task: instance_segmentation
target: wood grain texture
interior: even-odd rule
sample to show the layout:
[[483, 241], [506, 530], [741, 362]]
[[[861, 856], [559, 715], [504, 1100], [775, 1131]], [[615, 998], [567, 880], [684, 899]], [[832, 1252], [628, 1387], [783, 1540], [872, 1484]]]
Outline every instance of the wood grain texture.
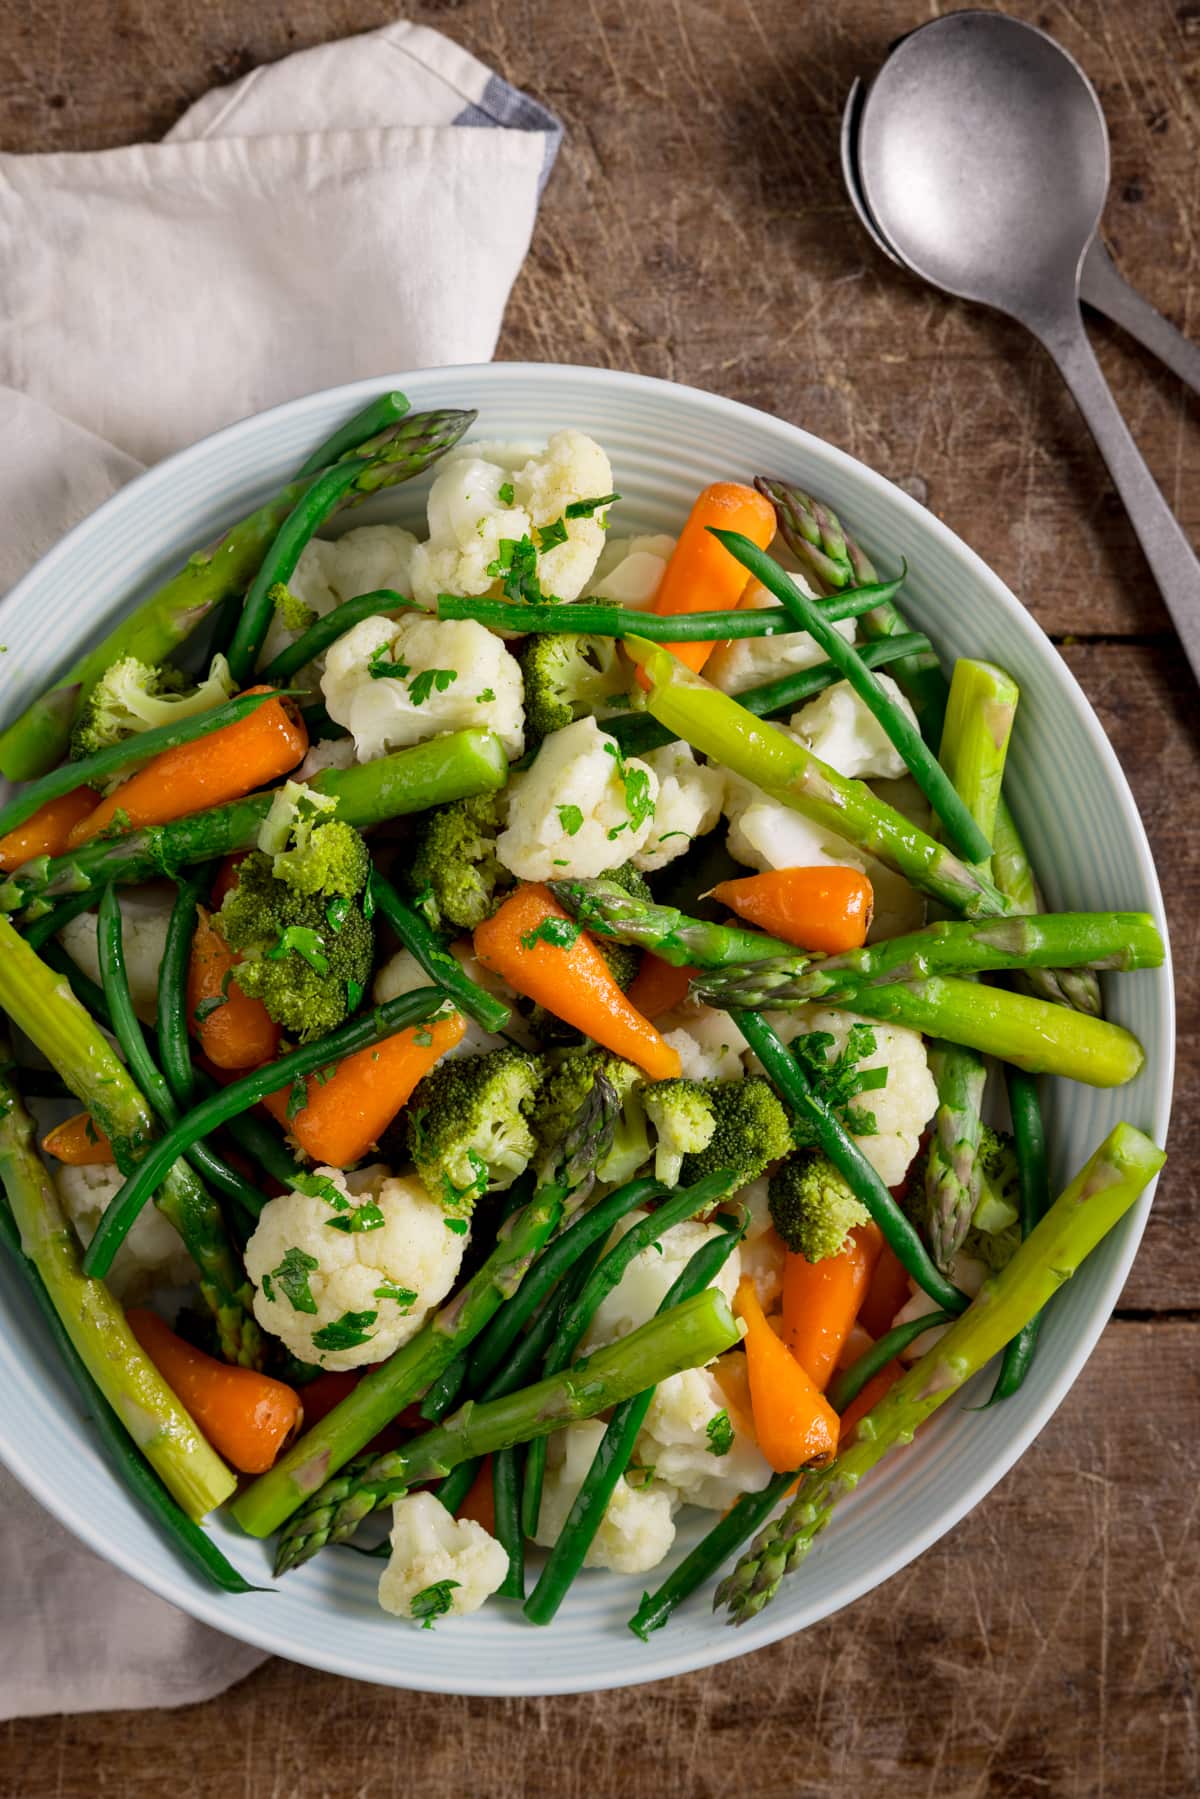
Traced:
[[[704, 1675], [593, 1698], [501, 1703], [395, 1695], [274, 1663], [223, 1699], [191, 1712], [25, 1722], [0, 1732], [0, 1794], [18, 1799], [228, 1794], [380, 1798], [421, 1786], [451, 1794], [636, 1799], [637, 1795], [964, 1796], [1186, 1795], [1200, 1784], [1197, 1684], [1200, 1260], [1195, 1248], [1200, 1092], [1200, 709], [1144, 564], [1096, 454], [1051, 366], [1013, 325], [934, 296], [884, 263], [863, 235], [840, 189], [836, 133], [845, 90], [905, 30], [948, 7], [887, 0], [418, 0], [406, 14], [444, 30], [560, 113], [569, 132], [501, 338], [501, 356], [622, 366], [721, 391], [800, 423], [897, 479], [979, 550], [1059, 639], [1127, 771], [1151, 836], [1170, 910], [1180, 1003], [1180, 1068], [1170, 1164], [1117, 1320], [1060, 1413], [1017, 1469], [961, 1527], [883, 1590], [806, 1635]], [[24, 152], [98, 149], [158, 135], [205, 89], [298, 48], [385, 22], [397, 0], [0, 0], [0, 148]], [[1199, 334], [1200, 5], [1159, 0], [1012, 0], [1007, 9], [1046, 27], [1079, 57], [1098, 87], [1113, 134], [1113, 188], [1104, 227], [1123, 269], [1181, 329]], [[1185, 527], [1200, 535], [1200, 424], [1196, 401], [1116, 332], [1098, 324], [1094, 339], [1119, 403]]]

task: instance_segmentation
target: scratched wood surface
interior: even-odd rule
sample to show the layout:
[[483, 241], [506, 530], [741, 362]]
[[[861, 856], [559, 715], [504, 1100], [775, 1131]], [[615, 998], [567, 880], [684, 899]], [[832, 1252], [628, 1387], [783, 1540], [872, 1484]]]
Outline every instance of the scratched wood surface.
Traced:
[[[891, 1584], [816, 1630], [710, 1673], [592, 1698], [500, 1703], [400, 1695], [273, 1662], [221, 1700], [190, 1711], [22, 1722], [0, 1731], [0, 1793], [25, 1798], [103, 1794], [381, 1796], [422, 1788], [462, 1796], [784, 1795], [903, 1799], [908, 1795], [1186, 1795], [1200, 1788], [1197, 1712], [1200, 1263], [1195, 1247], [1200, 1126], [1200, 708], [1133, 537], [1064, 390], [1038, 350], [1000, 319], [941, 301], [885, 264], [863, 237], [839, 188], [836, 126], [845, 89], [905, 30], [944, 7], [882, 0], [424, 0], [406, 12], [445, 31], [560, 112], [569, 132], [507, 320], [500, 355], [623, 366], [719, 390], [797, 421], [900, 481], [980, 550], [1060, 642], [1123, 762], [1148, 825], [1171, 914], [1182, 1026], [1172, 1157], [1138, 1263], [1100, 1350], [1037, 1445], [967, 1521]], [[0, 148], [24, 152], [102, 148], [157, 135], [206, 88], [295, 49], [385, 21], [397, 0], [0, 0]], [[1200, 334], [1198, 263], [1200, 5], [1151, 0], [1012, 1], [1009, 9], [1046, 27], [1079, 57], [1097, 84], [1113, 134], [1113, 187], [1104, 229], [1124, 269], [1181, 329]], [[1180, 519], [1200, 537], [1200, 424], [1194, 400], [1117, 333], [1097, 324], [1094, 340], [1119, 402]]]

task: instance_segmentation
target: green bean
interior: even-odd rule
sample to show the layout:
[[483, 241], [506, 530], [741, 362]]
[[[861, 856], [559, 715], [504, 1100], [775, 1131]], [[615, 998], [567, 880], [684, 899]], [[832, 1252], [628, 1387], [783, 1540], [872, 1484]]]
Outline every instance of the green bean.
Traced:
[[402, 608], [411, 609], [417, 604], [388, 589], [379, 589], [356, 596], [343, 602], [318, 619], [292, 643], [278, 653], [260, 673], [263, 681], [280, 682], [289, 680], [354, 625], [366, 618], [383, 615]]
[[167, 1170], [192, 1145], [273, 1092], [307, 1076], [331, 1061], [340, 1060], [389, 1036], [411, 1024], [430, 1019], [444, 1004], [444, 995], [438, 990], [422, 987], [354, 1019], [327, 1036], [246, 1075], [196, 1106], [162, 1137], [154, 1143], [109, 1204], [85, 1255], [85, 1272], [101, 1279], [109, 1270], [116, 1250]]
[[524, 1538], [521, 1527], [520, 1504], [521, 1476], [521, 1447], [517, 1445], [493, 1453], [491, 1466], [495, 1535], [508, 1557], [508, 1571], [498, 1591], [500, 1597], [525, 1599], [525, 1569]]
[[280, 696], [276, 692], [240, 695], [217, 708], [141, 732], [87, 757], [67, 763], [32, 782], [0, 808], [0, 836], [15, 828], [48, 802], [82, 785], [100, 785], [128, 766], [207, 735], [247, 717], [265, 703]]
[[[651, 1388], [615, 1407], [587, 1472], [539, 1578], [523, 1609], [530, 1622], [544, 1626], [552, 1621], [583, 1564], [617, 1484], [627, 1468], [656, 1390]], [[724, 1237], [710, 1238], [694, 1253], [658, 1307], [659, 1314], [711, 1285], [740, 1240], [741, 1231], [732, 1231]]]
[[[630, 1263], [674, 1225], [716, 1205], [735, 1185], [736, 1176], [728, 1170], [718, 1170], [664, 1201], [659, 1208], [622, 1235], [618, 1242], [603, 1255], [577, 1297], [564, 1310], [557, 1333], [544, 1362], [543, 1375], [547, 1377], [566, 1369], [602, 1300], [617, 1286]], [[522, 1522], [527, 1537], [536, 1535], [545, 1471], [545, 1445], [539, 1451], [536, 1439], [527, 1452], [522, 1502]]]
[[836, 1375], [828, 1388], [827, 1397], [834, 1410], [841, 1415], [874, 1377], [907, 1347], [927, 1331], [953, 1323], [953, 1313], [938, 1310], [896, 1325], [873, 1343], [871, 1347], [850, 1366]]
[[411, 403], [402, 392], [392, 391], [380, 395], [347, 421], [317, 447], [298, 471], [298, 479], [315, 474], [347, 454], [357, 449], [369, 439], [396, 422], [409, 411]]
[[[1051, 1200], [1044, 1128], [1036, 1078], [1006, 1065], [1005, 1072], [1019, 1174], [1019, 1220], [1022, 1239], [1026, 1238], [1048, 1209]], [[1040, 1311], [1007, 1345], [989, 1405], [1012, 1396], [1023, 1384], [1034, 1357], [1042, 1319]]]
[[956, 853], [975, 865], [988, 861], [992, 847], [911, 718], [890, 697], [856, 652], [829, 624], [820, 606], [801, 593], [782, 568], [743, 534], [709, 527], [731, 555], [781, 601], [799, 629], [809, 632], [875, 717], [925, 795]]
[[444, 990], [459, 1011], [474, 1019], [483, 1029], [494, 1033], [503, 1031], [511, 1017], [510, 1008], [471, 979], [444, 945], [443, 939], [377, 870], [370, 876], [370, 890], [378, 909], [392, 926], [404, 946], [414, 957], [432, 981]]
[[192, 1061], [187, 1018], [187, 974], [200, 897], [209, 891], [213, 865], [201, 865], [180, 881], [172, 908], [159, 973], [156, 1012], [159, 1058], [176, 1106], [185, 1108], [192, 1103], [195, 1087], [195, 1072]]

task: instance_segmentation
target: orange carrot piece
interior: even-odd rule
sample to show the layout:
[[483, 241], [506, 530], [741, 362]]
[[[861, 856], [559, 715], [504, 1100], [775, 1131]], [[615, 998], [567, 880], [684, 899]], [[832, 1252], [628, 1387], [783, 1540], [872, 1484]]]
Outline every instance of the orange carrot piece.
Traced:
[[[718, 482], [703, 490], [696, 500], [665, 569], [654, 604], [654, 612], [663, 616], [736, 608], [747, 583], [746, 571], [711, 533], [709, 526], [742, 533], [765, 551], [775, 536], [776, 520], [773, 505], [753, 488], [732, 482]], [[715, 642], [670, 643], [666, 647], [690, 668], [700, 670], [716, 646]], [[640, 668], [639, 681], [649, 686]]]
[[299, 1395], [286, 1384], [248, 1368], [223, 1364], [182, 1340], [151, 1310], [131, 1308], [126, 1319], [135, 1338], [216, 1451], [241, 1473], [261, 1474], [271, 1467], [284, 1447], [299, 1430], [304, 1414]]
[[267, 1096], [263, 1104], [315, 1161], [337, 1168], [350, 1167], [367, 1152], [410, 1097], [420, 1080], [462, 1038], [466, 1021], [456, 1013], [430, 1024], [411, 1026], [341, 1060], [323, 1081], [312, 1075], [306, 1079], [306, 1104], [289, 1119], [290, 1088], [284, 1087]]
[[861, 947], [865, 943], [873, 911], [873, 887], [866, 875], [856, 870], [838, 866], [788, 868], [718, 883], [711, 894], [749, 923], [770, 934], [814, 952], [833, 954]]
[[843, 1445], [848, 1441], [861, 1419], [868, 1413], [901, 1377], [905, 1371], [904, 1364], [895, 1357], [874, 1375], [841, 1415], [841, 1438]]
[[[221, 1068], [245, 1070], [277, 1058], [282, 1032], [259, 999], [243, 994], [234, 975], [241, 956], [230, 949], [213, 925], [209, 914], [202, 905], [198, 910], [188, 966], [186, 989], [187, 1022], [209, 1060]], [[208, 1001], [223, 1002], [210, 1008]]]
[[[518, 888], [474, 933], [475, 952], [482, 964], [500, 974], [509, 985], [613, 1052], [637, 1065], [653, 1080], [678, 1077], [682, 1069], [678, 1054], [618, 987], [592, 937], [577, 928], [543, 884], [527, 884]], [[565, 942], [548, 941], [543, 933], [548, 925], [552, 934], [561, 923]]]
[[686, 998], [690, 980], [697, 971], [687, 966], [677, 967], [650, 953], [645, 953], [633, 980], [625, 993], [632, 1005], [647, 1018], [652, 1020], [675, 1008]]
[[812, 1379], [772, 1330], [762, 1311], [751, 1276], [743, 1276], [736, 1291], [735, 1310], [746, 1326], [745, 1347], [755, 1432], [759, 1447], [770, 1466], [778, 1472], [827, 1463], [836, 1452], [840, 1421]]
[[41, 1142], [42, 1150], [68, 1166], [110, 1166], [115, 1164], [115, 1156], [108, 1138], [93, 1120], [88, 1112], [84, 1111], [71, 1116], [48, 1132]]
[[[295, 705], [286, 698], [268, 700], [250, 715], [200, 738], [161, 752], [139, 767], [70, 832], [68, 847], [75, 847], [111, 827], [119, 812], [128, 817], [130, 829], [164, 823], [241, 797], [291, 771], [302, 760], [308, 746], [307, 731]], [[270, 690], [259, 687], [246, 690], [249, 694]]]
[[0, 872], [10, 872], [35, 856], [58, 856], [67, 848], [72, 830], [94, 810], [100, 797], [92, 787], [82, 786], [48, 801], [28, 818], [0, 838]]
[[822, 1393], [830, 1382], [840, 1350], [853, 1325], [866, 1294], [882, 1242], [878, 1228], [872, 1224], [854, 1230], [841, 1253], [812, 1263], [799, 1253], [787, 1252], [783, 1281], [783, 1341]]
[[880, 1253], [864, 1300], [857, 1319], [873, 1338], [881, 1337], [891, 1327], [897, 1313], [911, 1296], [908, 1275], [890, 1247], [885, 1244]]
[[496, 1530], [492, 1471], [492, 1456], [485, 1457], [462, 1503], [455, 1514], [459, 1520], [470, 1519], [479, 1524], [493, 1536]]

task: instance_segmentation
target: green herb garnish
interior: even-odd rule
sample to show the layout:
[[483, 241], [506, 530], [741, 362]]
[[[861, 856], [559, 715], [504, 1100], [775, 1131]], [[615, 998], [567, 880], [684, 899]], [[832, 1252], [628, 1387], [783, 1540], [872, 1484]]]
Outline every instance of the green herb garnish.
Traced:
[[313, 1333], [312, 1344], [321, 1351], [339, 1351], [352, 1349], [369, 1341], [373, 1333], [368, 1327], [374, 1324], [378, 1315], [376, 1310], [343, 1313], [342, 1317]]
[[318, 1307], [309, 1287], [309, 1275], [319, 1268], [319, 1261], [295, 1245], [287, 1249], [281, 1262], [271, 1273], [270, 1278], [277, 1283], [294, 1310], [308, 1314], [316, 1314]]

